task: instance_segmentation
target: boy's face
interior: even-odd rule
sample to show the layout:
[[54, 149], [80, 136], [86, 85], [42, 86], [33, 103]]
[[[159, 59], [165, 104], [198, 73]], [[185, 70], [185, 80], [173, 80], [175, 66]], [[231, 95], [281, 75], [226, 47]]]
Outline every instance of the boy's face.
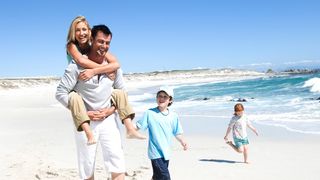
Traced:
[[170, 97], [171, 96], [169, 96], [164, 92], [159, 92], [157, 95], [157, 102], [158, 106], [163, 108], [167, 108], [169, 103], [171, 102]]

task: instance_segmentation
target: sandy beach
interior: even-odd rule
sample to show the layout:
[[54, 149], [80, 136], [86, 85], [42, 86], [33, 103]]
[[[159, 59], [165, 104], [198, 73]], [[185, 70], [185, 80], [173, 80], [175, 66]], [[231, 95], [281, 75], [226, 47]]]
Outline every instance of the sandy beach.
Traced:
[[[294, 133], [281, 128], [259, 125], [255, 125], [261, 135], [257, 137], [249, 131], [250, 164], [244, 164], [242, 155], [233, 151], [223, 140], [227, 122], [219, 118], [215, 119], [183, 116], [181, 113], [181, 122], [184, 128], [186, 138], [189, 144], [189, 150], [184, 152], [176, 140], [173, 147], [173, 155], [169, 167], [173, 180], [191, 180], [196, 179], [207, 180], [216, 179], [231, 180], [240, 179], [265, 180], [274, 179], [279, 180], [288, 179], [292, 180], [311, 179], [309, 180], [320, 179], [318, 163], [320, 159], [318, 152], [320, 152], [319, 135], [313, 135]], [[39, 83], [29, 84], [16, 88], [14, 83], [10, 84], [11, 88], [1, 88], [0, 93], [1, 102], [0, 107], [1, 116], [0, 137], [1, 146], [0, 153], [1, 164], [0, 169], [0, 179], [52, 179], [57, 180], [78, 179], [76, 153], [72, 121], [70, 113], [61, 105], [54, 98], [57, 83], [56, 79]], [[137, 180], [151, 180], [152, 170], [150, 161], [147, 157], [147, 141], [122, 139], [125, 153], [127, 172], [126, 179]], [[189, 78], [189, 83], [200, 81], [184, 72], [178, 72], [181, 77], [174, 74], [175, 78], [167, 78], [168, 74], [161, 77], [154, 74], [148, 74], [149, 80], [155, 86], [162, 84], [180, 84], [182, 79]], [[136, 87], [144, 87], [146, 76], [143, 77], [128, 75], [126, 79], [130, 92], [137, 91]], [[103, 166], [101, 154], [98, 153], [95, 175], [96, 179], [105, 179], [109, 177]], [[217, 75], [208, 76], [204, 75], [203, 82], [218, 81], [222, 79]], [[237, 74], [228, 78], [240, 77]], [[137, 117], [141, 116], [141, 112], [137, 112]], [[255, 76], [263, 76], [262, 73]]]

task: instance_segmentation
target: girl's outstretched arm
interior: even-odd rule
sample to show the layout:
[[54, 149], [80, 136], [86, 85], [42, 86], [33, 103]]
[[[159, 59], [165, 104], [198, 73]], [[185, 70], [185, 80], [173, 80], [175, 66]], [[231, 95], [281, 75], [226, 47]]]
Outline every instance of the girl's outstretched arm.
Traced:
[[250, 124], [248, 124], [247, 127], [249, 127], [258, 137], [258, 133], [256, 129], [257, 128], [255, 128]]
[[226, 131], [226, 133], [224, 137], [224, 140], [227, 141], [228, 141], [228, 136], [231, 130], [231, 128], [229, 126]]

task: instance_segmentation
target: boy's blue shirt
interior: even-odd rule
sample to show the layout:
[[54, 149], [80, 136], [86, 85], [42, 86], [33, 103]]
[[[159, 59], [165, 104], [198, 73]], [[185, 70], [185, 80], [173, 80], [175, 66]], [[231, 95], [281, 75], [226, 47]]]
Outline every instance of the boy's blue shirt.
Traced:
[[183, 133], [182, 127], [178, 119], [178, 114], [170, 110], [168, 115], [164, 115], [160, 112], [158, 108], [152, 108], [146, 111], [141, 119], [137, 123], [137, 127], [142, 130], [148, 129], [149, 133], [148, 155], [149, 159], [154, 159], [163, 158], [166, 160], [170, 160], [171, 150], [172, 138], [178, 135]]

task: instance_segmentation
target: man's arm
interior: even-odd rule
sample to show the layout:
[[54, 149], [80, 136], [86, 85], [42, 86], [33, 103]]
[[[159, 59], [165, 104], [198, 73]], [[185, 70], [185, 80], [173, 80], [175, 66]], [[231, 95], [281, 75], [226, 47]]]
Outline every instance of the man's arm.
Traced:
[[125, 86], [125, 82], [124, 81], [122, 69], [121, 68], [117, 70], [116, 75], [113, 86], [115, 90], [116, 89], [121, 89], [126, 90]]
[[112, 106], [108, 108], [104, 108], [100, 110], [94, 111], [88, 111], [87, 113], [90, 119], [94, 121], [97, 121], [102, 120], [109, 116], [115, 112], [115, 108], [116, 107]]
[[59, 86], [58, 84], [57, 90], [55, 96], [58, 101], [63, 105], [66, 107], [68, 107], [69, 94], [74, 88], [77, 82], [77, 80], [79, 72], [78, 68], [76, 64], [70, 64], [66, 69], [64, 74], [60, 81]]

